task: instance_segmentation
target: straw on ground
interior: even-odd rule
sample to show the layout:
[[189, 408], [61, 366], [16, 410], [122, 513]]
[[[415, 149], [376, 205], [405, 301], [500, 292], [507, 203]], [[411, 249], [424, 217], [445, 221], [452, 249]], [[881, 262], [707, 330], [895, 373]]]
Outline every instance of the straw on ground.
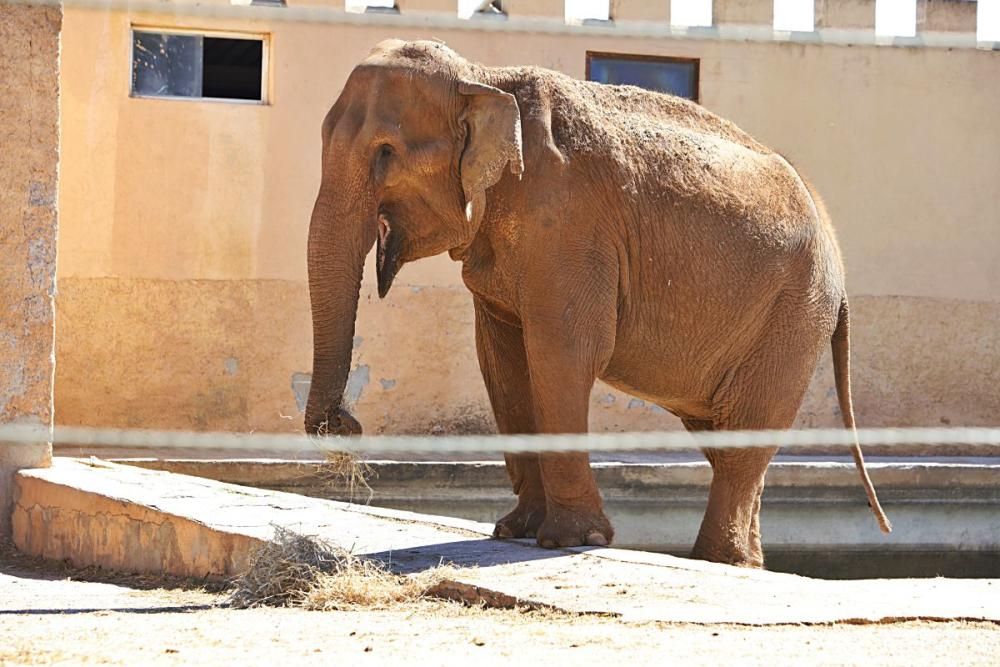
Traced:
[[381, 562], [361, 558], [315, 537], [303, 535], [275, 526], [275, 537], [253, 553], [248, 570], [234, 580], [229, 600], [232, 607], [290, 606], [316, 610], [388, 609], [398, 604], [435, 596], [434, 588], [443, 582], [451, 568], [443, 566], [408, 576], [396, 575]]

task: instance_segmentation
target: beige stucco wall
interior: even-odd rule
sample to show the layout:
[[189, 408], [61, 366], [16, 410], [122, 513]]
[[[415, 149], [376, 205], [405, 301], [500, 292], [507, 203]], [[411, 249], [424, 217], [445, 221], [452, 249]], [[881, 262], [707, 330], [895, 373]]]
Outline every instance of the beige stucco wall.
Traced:
[[866, 29], [873, 30], [875, 25], [875, 0], [816, 0], [814, 7], [814, 20], [817, 27], [823, 28]]
[[[583, 78], [587, 49], [701, 58], [701, 102], [786, 154], [818, 187], [833, 214], [846, 259], [853, 303], [855, 400], [862, 425], [995, 424], [1000, 416], [1000, 214], [997, 210], [1000, 132], [1000, 53], [984, 51], [518, 34], [205, 20], [66, 10], [63, 43], [63, 131], [56, 402], [59, 423], [240, 430], [297, 430], [301, 422], [291, 386], [294, 375], [311, 369], [311, 337], [305, 274], [305, 235], [319, 176], [319, 125], [353, 65], [384, 37], [439, 37], [465, 56], [493, 65], [534, 63]], [[460, 281], [458, 265], [440, 256], [405, 267], [387, 299], [377, 300], [371, 264], [363, 287], [350, 396], [368, 432], [478, 431], [493, 428], [473, 348], [471, 300]], [[260, 31], [271, 34], [271, 104], [266, 106], [129, 98], [129, 21], [142, 25]], [[594, 394], [592, 425], [600, 429], [675, 428], [677, 422], [659, 410], [599, 385]], [[822, 366], [799, 422], [817, 426], [838, 424], [829, 367]]]
[[[58, 82], [60, 9], [0, 5], [0, 80], [5, 84], [0, 100], [0, 289], [0, 425], [9, 423], [48, 426], [52, 423], [53, 327], [53, 299], [56, 258], [58, 135]], [[13, 474], [18, 468], [48, 466], [52, 454], [49, 443], [0, 443], [0, 538], [9, 533]]]

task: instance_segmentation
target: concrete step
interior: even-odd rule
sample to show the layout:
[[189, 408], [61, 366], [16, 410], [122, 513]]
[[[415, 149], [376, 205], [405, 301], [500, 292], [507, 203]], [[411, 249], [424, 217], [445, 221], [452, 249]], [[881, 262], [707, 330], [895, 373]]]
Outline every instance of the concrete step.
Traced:
[[[868, 466], [881, 500], [895, 527], [893, 534], [882, 535], [872, 517], [853, 462], [778, 461], [769, 466], [761, 516], [764, 545], [772, 565], [830, 576], [852, 575], [844, 566], [848, 555], [861, 571], [886, 572], [883, 554], [895, 553], [913, 566], [908, 572], [952, 573], [956, 576], [1000, 576], [1000, 459], [932, 460], [875, 460]], [[703, 458], [698, 462], [624, 463], [597, 463], [593, 466], [615, 527], [618, 546], [677, 554], [689, 553], [704, 512], [711, 472]], [[490, 523], [509, 509], [513, 499], [502, 461], [429, 462], [370, 461], [372, 496], [355, 491], [353, 500], [380, 506], [428, 514], [442, 514]], [[136, 459], [128, 463], [228, 482], [338, 500], [350, 500], [348, 490], [331, 482], [320, 461], [295, 461], [268, 459]]]
[[449, 562], [459, 567], [446, 586], [454, 597], [500, 605], [543, 605], [571, 612], [610, 614], [627, 620], [745, 624], [816, 623], [922, 618], [1000, 620], [1000, 580], [903, 580], [827, 581], [688, 560], [667, 555], [612, 549], [542, 550], [528, 541], [489, 540], [490, 524], [376, 508], [228, 484], [185, 475], [91, 460], [56, 459], [52, 468], [22, 471], [15, 480], [14, 540], [18, 548], [30, 554], [127, 571], [163, 573], [193, 577], [227, 577], [243, 569], [252, 549], [271, 536], [275, 526], [322, 538], [351, 552], [384, 561], [400, 573], [411, 573]]

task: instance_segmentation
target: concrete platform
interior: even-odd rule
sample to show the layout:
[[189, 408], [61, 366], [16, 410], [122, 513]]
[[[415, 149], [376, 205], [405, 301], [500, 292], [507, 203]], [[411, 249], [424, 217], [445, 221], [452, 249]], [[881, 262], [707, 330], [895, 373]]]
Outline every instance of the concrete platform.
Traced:
[[[889, 536], [881, 533], [872, 517], [853, 462], [784, 455], [770, 465], [763, 502], [762, 523], [764, 544], [770, 569], [826, 578], [865, 578], [921, 576], [1000, 577], [1000, 458], [869, 458], [869, 469], [895, 529]], [[689, 554], [704, 512], [711, 473], [703, 457], [698, 455], [659, 461], [596, 462], [594, 466], [608, 512], [616, 528], [617, 546], [680, 555]], [[513, 499], [504, 466], [500, 461], [459, 461], [425, 462], [385, 460], [368, 462], [372, 471], [370, 504], [424, 514], [445, 515], [490, 523], [510, 509]], [[239, 484], [337, 500], [350, 500], [349, 490], [332, 483], [319, 462], [270, 459], [144, 459], [127, 461], [132, 464]], [[367, 501], [368, 495], [355, 493], [354, 501]]]
[[51, 469], [21, 471], [15, 480], [14, 543], [26, 553], [129, 571], [158, 572], [197, 577], [223, 577], [235, 574], [245, 565], [250, 550], [271, 536], [274, 525], [323, 538], [353, 552], [382, 560], [401, 573], [410, 573], [448, 562], [460, 567], [446, 588], [453, 597], [504, 606], [519, 604], [548, 606], [572, 612], [608, 614], [628, 620], [748, 624], [856, 622], [922, 618], [1000, 620], [1000, 580], [897, 580], [827, 581], [770, 572], [752, 571], [657, 554], [613, 549], [543, 550], [526, 541], [489, 540], [490, 524], [362, 506], [222, 483], [206, 479], [103, 462], [57, 459]]

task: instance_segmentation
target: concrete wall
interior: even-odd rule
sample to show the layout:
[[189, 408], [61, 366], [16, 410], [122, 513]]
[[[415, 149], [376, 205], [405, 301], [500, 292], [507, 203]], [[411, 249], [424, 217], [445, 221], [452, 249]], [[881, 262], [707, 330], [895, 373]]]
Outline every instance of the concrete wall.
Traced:
[[[467, 57], [493, 65], [537, 64], [583, 78], [587, 50], [701, 58], [701, 102], [789, 156], [824, 195], [838, 229], [846, 260], [853, 306], [854, 392], [861, 425], [995, 424], [1000, 414], [1000, 180], [1000, 87], [1000, 53], [985, 51], [519, 34], [228, 21], [66, 10], [63, 39], [63, 168], [56, 410], [59, 423], [230, 430], [295, 431], [302, 423], [291, 384], [311, 367], [311, 335], [305, 275], [306, 230], [319, 178], [319, 125], [353, 66], [383, 37], [438, 37]], [[493, 428], [473, 349], [471, 298], [460, 282], [459, 266], [440, 256], [405, 267], [386, 301], [376, 299], [372, 265], [365, 275], [349, 396], [368, 432], [484, 431]], [[129, 23], [266, 32], [271, 35], [271, 102], [268, 106], [129, 98]], [[610, 430], [676, 428], [677, 422], [657, 408], [600, 386], [594, 392], [592, 426]], [[822, 365], [808, 397], [799, 423], [814, 426], [838, 425], [830, 367]], [[857, 9], [872, 9], [872, 2], [826, 0], [823, 24]], [[561, 3], [519, 3], [544, 14], [562, 16]], [[614, 5], [626, 15], [631, 1]], [[732, 0], [732, 12], [746, 3]]]
[[817, 28], [837, 28], [874, 30], [875, 22], [875, 0], [816, 0], [814, 7], [814, 21]]
[[[0, 80], [5, 84], [0, 100], [0, 295], [0, 424], [12, 423], [47, 426], [52, 424], [53, 331], [53, 301], [56, 257], [58, 134], [58, 78], [61, 13], [58, 8], [40, 8], [0, 4]], [[0, 537], [9, 533], [13, 472], [19, 468], [48, 466], [52, 452], [49, 443], [0, 443]]]

